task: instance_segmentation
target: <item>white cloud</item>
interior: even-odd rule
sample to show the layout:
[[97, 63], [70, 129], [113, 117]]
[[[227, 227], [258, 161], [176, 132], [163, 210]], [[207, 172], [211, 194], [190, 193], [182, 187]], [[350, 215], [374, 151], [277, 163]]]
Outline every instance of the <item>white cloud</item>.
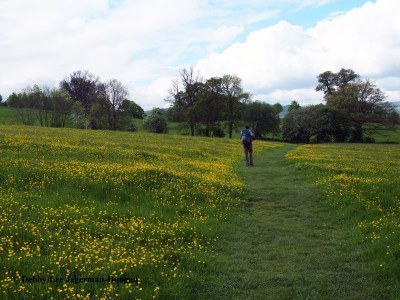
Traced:
[[301, 105], [306, 105], [323, 103], [322, 99], [324, 94], [318, 93], [313, 89], [309, 89], [305, 88], [303, 89], [281, 90], [282, 89], [275, 90], [267, 94], [258, 94], [253, 96], [254, 100], [264, 99], [264, 102], [271, 103], [269, 104], [279, 103], [283, 105], [287, 105], [294, 101], [301, 102]]
[[376, 80], [375, 81], [376, 85], [381, 88], [387, 91], [392, 91], [399, 90], [400, 88], [400, 77], [383, 77], [385, 78], [380, 78]]
[[387, 96], [386, 101], [392, 102], [396, 102], [400, 101], [400, 90], [390, 91], [391, 90], [387, 91], [384, 91], [386, 96]]
[[[105, 81], [112, 78], [118, 79], [129, 88], [131, 97], [146, 109], [156, 106], [165, 106], [163, 99], [167, 96], [172, 78], [177, 76], [176, 68], [183, 64], [196, 65], [200, 58], [204, 58], [198, 65], [205, 77], [233, 73], [241, 77], [246, 88], [256, 95], [264, 95], [270, 101], [289, 99], [317, 101], [312, 91], [316, 84], [316, 75], [328, 69], [335, 71], [342, 67], [352, 68], [364, 76], [375, 79], [394, 95], [398, 89], [386, 78], [400, 78], [399, 40], [400, 32], [396, 14], [400, 4], [394, 0], [381, 0], [343, 14], [332, 16], [309, 30], [284, 22], [248, 33], [249, 28], [255, 28], [264, 21], [277, 17], [284, 8], [298, 9], [308, 7], [316, 7], [327, 4], [328, 0], [285, 0], [281, 1], [259, 0], [240, 1], [176, 0], [119, 1], [118, 5], [112, 5], [108, 0], [75, 0], [63, 1], [41, 0], [30, 1], [20, 0], [0, 0], [0, 92], [5, 99], [9, 93], [20, 90], [27, 85], [40, 84], [55, 85], [71, 72], [78, 70], [88, 70]], [[234, 42], [245, 35], [247, 39], [241, 43]]]
[[167, 76], [156, 80], [152, 82], [148, 85], [143, 87], [133, 87], [132, 89], [135, 96], [133, 99], [135, 102], [137, 97], [147, 105], [142, 107], [146, 110], [149, 110], [155, 107], [159, 107], [164, 108], [169, 107], [169, 103], [162, 101], [168, 97], [168, 91], [171, 87], [175, 76], [167, 77]]
[[[254, 13], [254, 9], [249, 9], [238, 18], [230, 16], [231, 10], [212, 10], [213, 4], [202, 0], [172, 0], [122, 1], [117, 5], [112, 5], [106, 0], [64, 1], [38, 0], [34, 1], [14, 0], [1, 0], [0, 6], [0, 93], [6, 98], [12, 91], [19, 91], [27, 85], [40, 84], [56, 84], [71, 72], [81, 69], [90, 71], [102, 79], [117, 78], [129, 87], [132, 96], [145, 107], [152, 106], [158, 96], [161, 104], [168, 91], [161, 97], [159, 92], [150, 97], [151, 90], [158, 91], [154, 84], [162, 81], [162, 77], [170, 78], [172, 68], [184, 63], [194, 64], [199, 56], [206, 56], [222, 47], [226, 47], [244, 30], [244, 26], [271, 15], [266, 12]], [[145, 99], [140, 99], [135, 91], [142, 91]], [[219, 11], [219, 18], [214, 18], [216, 11]]]
[[284, 101], [283, 96], [293, 97], [297, 100], [317, 99], [309, 93], [303, 95], [297, 92], [306, 89], [312, 90], [317, 84], [316, 76], [326, 70], [337, 71], [341, 68], [351, 68], [363, 76], [373, 79], [382, 78], [381, 83], [385, 84], [385, 78], [389, 74], [396, 78], [400, 78], [400, 23], [397, 15], [400, 8], [400, 2], [393, 0], [378, 0], [375, 4], [369, 3], [345, 13], [320, 22], [314, 27], [307, 29], [284, 22], [250, 33], [244, 43], [237, 43], [220, 53], [214, 53], [207, 58], [200, 61], [197, 66], [206, 77], [217, 76], [226, 73], [234, 73], [243, 79], [245, 87], [251, 90], [256, 90], [255, 94], [273, 97], [269, 101]]

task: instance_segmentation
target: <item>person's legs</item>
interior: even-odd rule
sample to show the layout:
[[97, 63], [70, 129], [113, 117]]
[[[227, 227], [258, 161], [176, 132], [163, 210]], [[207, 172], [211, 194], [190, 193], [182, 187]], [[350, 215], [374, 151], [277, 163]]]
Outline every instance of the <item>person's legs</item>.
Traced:
[[250, 144], [248, 148], [249, 156], [249, 163], [252, 167], [253, 163], [253, 158], [252, 154], [253, 150], [252, 152], [253, 148], [252, 150], [252, 144]]
[[248, 166], [249, 164], [249, 153], [248, 149], [246, 145], [243, 145], [244, 152], [246, 165]]

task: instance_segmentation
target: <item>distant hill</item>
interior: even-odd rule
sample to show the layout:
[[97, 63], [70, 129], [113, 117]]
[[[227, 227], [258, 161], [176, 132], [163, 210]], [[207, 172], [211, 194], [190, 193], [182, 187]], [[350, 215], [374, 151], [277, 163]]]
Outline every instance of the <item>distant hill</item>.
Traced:
[[399, 114], [400, 112], [400, 101], [396, 101], [398, 102], [392, 102], [394, 106], [395, 104], [396, 110]]
[[288, 112], [288, 109], [290, 105], [284, 105], [286, 106], [282, 106], [282, 111], [279, 115], [280, 118], [284, 118]]

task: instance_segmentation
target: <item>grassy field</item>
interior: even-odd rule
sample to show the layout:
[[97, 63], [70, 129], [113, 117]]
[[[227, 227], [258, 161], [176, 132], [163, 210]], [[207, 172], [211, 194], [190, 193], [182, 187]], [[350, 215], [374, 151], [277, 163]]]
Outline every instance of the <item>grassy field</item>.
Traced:
[[[365, 127], [365, 136], [373, 139], [377, 143], [400, 143], [400, 126], [393, 128], [387, 126], [379, 125], [367, 124]], [[16, 117], [15, 112], [12, 108], [0, 106], [0, 125], [23, 125]], [[180, 123], [168, 122], [168, 134], [177, 135], [189, 135], [189, 132], [187, 128], [182, 130]], [[147, 132], [147, 129], [143, 125], [143, 119], [133, 119], [139, 132]], [[272, 140], [282, 140], [281, 134], [267, 134], [265, 138]], [[239, 139], [240, 137], [241, 128], [237, 128], [237, 129], [233, 131], [233, 139]], [[73, 127], [70, 121], [69, 121], [66, 127]]]
[[[230, 223], [230, 233], [222, 242], [212, 266], [204, 270], [208, 275], [201, 288], [196, 289], [200, 299], [397, 299], [400, 291], [399, 271], [398, 206], [399, 185], [398, 170], [400, 159], [398, 154], [399, 146], [371, 145], [336, 145], [329, 148], [320, 145], [302, 146], [280, 144], [279, 148], [274, 148], [255, 157], [255, 167], [248, 168], [238, 165], [238, 172], [246, 183], [245, 197], [248, 201], [239, 217]], [[345, 187], [342, 182], [328, 183], [337, 174], [353, 174], [354, 185]], [[372, 184], [373, 198], [360, 204], [361, 195], [366, 201], [371, 195], [368, 187], [357, 185], [357, 176]], [[379, 177], [391, 179], [384, 186], [380, 185]], [[357, 159], [351, 155], [363, 154], [367, 160]], [[378, 153], [384, 153], [386, 158], [380, 157]], [[386, 203], [385, 209], [379, 203]]]
[[14, 109], [10, 108], [11, 107], [0, 106], [0, 125], [11, 125], [18, 124], [18, 122], [16, 118]]
[[361, 244], [362, 255], [369, 265], [369, 273], [375, 275], [375, 279], [382, 283], [380, 287], [376, 285], [375, 289], [381, 292], [383, 297], [391, 298], [400, 293], [400, 230], [400, 145], [383, 145], [365, 144], [353, 145], [339, 144], [337, 145], [305, 145], [297, 148], [287, 154], [287, 158], [295, 164], [296, 168], [307, 174], [319, 187], [327, 203], [337, 214], [342, 223], [348, 227], [349, 236], [354, 240], [354, 244]]
[[367, 126], [366, 135], [374, 139], [376, 143], [400, 143], [400, 126], [392, 127], [377, 125], [375, 126]]
[[381, 130], [372, 135], [372, 136], [377, 143], [396, 143], [400, 144], [400, 127], [398, 127], [394, 129], [389, 129]]
[[364, 144], [294, 145], [256, 141], [255, 167], [247, 168], [243, 165], [241, 146], [238, 140], [218, 139], [137, 133], [14, 126], [0, 126], [0, 267], [0, 290], [4, 299], [38, 298], [125, 299], [177, 298], [196, 299], [335, 299], [396, 298], [400, 291], [400, 246], [399, 242], [400, 212], [400, 146]]
[[[16, 113], [14, 109], [9, 107], [0, 106], [0, 125], [23, 125], [21, 121], [20, 122], [16, 116]], [[180, 124], [175, 122], [168, 122], [167, 127], [167, 134], [180, 135], [189, 135], [188, 131], [180, 131]], [[143, 125], [143, 119], [134, 119], [134, 122], [139, 132], [147, 132], [147, 129]], [[72, 120], [67, 120], [66, 128], [67, 127], [73, 128]], [[39, 123], [35, 125], [39, 126]]]
[[[233, 165], [241, 156], [239, 141], [220, 140], [147, 134], [15, 126], [0, 126], [0, 164], [1, 172], [0, 208], [1, 214], [0, 261], [2, 269], [0, 283], [3, 298], [81, 298], [90, 299], [94, 297], [119, 298], [186, 297], [192, 292], [191, 283], [212, 260], [214, 246], [224, 222], [241, 202], [243, 184], [234, 171]], [[26, 282], [43, 279], [44, 283]], [[265, 143], [263, 148], [274, 147]]]

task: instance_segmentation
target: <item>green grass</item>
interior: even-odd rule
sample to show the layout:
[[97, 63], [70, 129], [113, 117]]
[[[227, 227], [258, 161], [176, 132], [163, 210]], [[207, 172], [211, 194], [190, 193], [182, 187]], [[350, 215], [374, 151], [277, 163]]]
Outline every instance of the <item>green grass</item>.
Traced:
[[[136, 133], [13, 126], [0, 126], [0, 229], [0, 264], [1, 268], [0, 287], [5, 299], [32, 298], [75, 298], [83, 292], [87, 300], [94, 296], [119, 297], [207, 299], [394, 299], [399, 293], [399, 180], [399, 145], [360, 145], [354, 144], [306, 145], [302, 146], [256, 141], [254, 146], [257, 151], [254, 167], [244, 167], [239, 139], [217, 139]], [[114, 273], [118, 276], [128, 276], [141, 279], [140, 284], [107, 286], [96, 284], [21, 284], [18, 276], [36, 274], [64, 278], [69, 274], [91, 277], [105, 277]], [[242, 181], [246, 184], [244, 195]]]
[[270, 150], [255, 158], [255, 167], [238, 166], [238, 171], [247, 184], [247, 205], [243, 207], [240, 216], [231, 222], [220, 241], [218, 254], [213, 262], [207, 267], [206, 272], [193, 289], [192, 297], [200, 299], [375, 299], [389, 299], [398, 297], [399, 282], [379, 273], [379, 268], [370, 261], [371, 256], [365, 256], [369, 246], [359, 244], [363, 237], [362, 233], [351, 227], [351, 223], [343, 219], [342, 210], [331, 206], [321, 188], [315, 185], [307, 172], [294, 169], [293, 165], [284, 156], [297, 146], [285, 145], [281, 147]]
[[0, 125], [10, 125], [19, 124], [15, 115], [15, 110], [9, 107], [1, 106], [0, 107]]
[[400, 143], [400, 129], [398, 128], [394, 129], [383, 130], [373, 135], [372, 136], [378, 144], [379, 143]]
[[[0, 249], [0, 260], [3, 270], [0, 284], [6, 298], [31, 297], [74, 297], [83, 290], [88, 299], [96, 294], [111, 297], [144, 297], [203, 299], [293, 299], [393, 298], [397, 295], [399, 283], [395, 276], [397, 260], [397, 236], [389, 234], [397, 225], [396, 216], [369, 209], [356, 199], [374, 199], [380, 195], [387, 195], [377, 204], [366, 201], [366, 205], [386, 209], [391, 213], [396, 213], [392, 200], [399, 194], [391, 179], [397, 171], [396, 145], [316, 145], [302, 146], [256, 141], [254, 145], [260, 154], [255, 157], [255, 167], [245, 167], [241, 161], [233, 170], [232, 164], [243, 157], [238, 140], [198, 138], [132, 133], [9, 126], [0, 126], [1, 176], [0, 202], [3, 228]], [[23, 275], [36, 274], [64, 278], [70, 274], [83, 277], [105, 277], [114, 274], [141, 279], [140, 284], [108, 287], [97, 284], [60, 284], [30, 285], [6, 280]], [[382, 254], [382, 247], [390, 239], [390, 255]], [[246, 184], [246, 193], [242, 195], [242, 186], [234, 169]], [[382, 169], [389, 175], [385, 181]]]
[[400, 225], [400, 183], [398, 174], [400, 173], [400, 145], [364, 144], [329, 144], [325, 145], [307, 145], [301, 146], [290, 152], [286, 157], [318, 187], [325, 200], [326, 206], [338, 214], [339, 219], [345, 226], [343, 230], [354, 244], [354, 249], [360, 252], [366, 264], [365, 274], [369, 274], [373, 281], [366, 291], [372, 291], [373, 298], [396, 298], [400, 291], [400, 272], [399, 247], [400, 233], [398, 229]]
[[367, 126], [366, 134], [365, 135], [374, 139], [376, 143], [400, 143], [400, 126], [393, 127], [389, 126], [384, 126], [380, 125], [374, 126], [369, 125], [371, 126]]
[[[233, 170], [233, 163], [241, 157], [239, 141], [124, 132], [81, 130], [18, 126], [0, 126], [0, 229], [0, 287], [1, 299], [42, 298], [53, 298], [60, 299], [82, 297], [88, 299], [104, 297], [130, 299], [135, 297], [148, 299], [153, 296], [163, 298], [187, 298], [191, 291], [190, 287], [211, 259], [220, 228], [229, 217], [241, 200], [242, 184]], [[76, 284], [65, 281], [68, 276], [83, 278], [106, 278], [112, 275], [118, 277], [129, 277], [138, 280], [124, 285], [112, 284], [86, 283]], [[22, 276], [35, 276], [46, 278], [46, 284], [24, 283]], [[60, 278], [65, 282], [49, 282], [50, 278]]]

